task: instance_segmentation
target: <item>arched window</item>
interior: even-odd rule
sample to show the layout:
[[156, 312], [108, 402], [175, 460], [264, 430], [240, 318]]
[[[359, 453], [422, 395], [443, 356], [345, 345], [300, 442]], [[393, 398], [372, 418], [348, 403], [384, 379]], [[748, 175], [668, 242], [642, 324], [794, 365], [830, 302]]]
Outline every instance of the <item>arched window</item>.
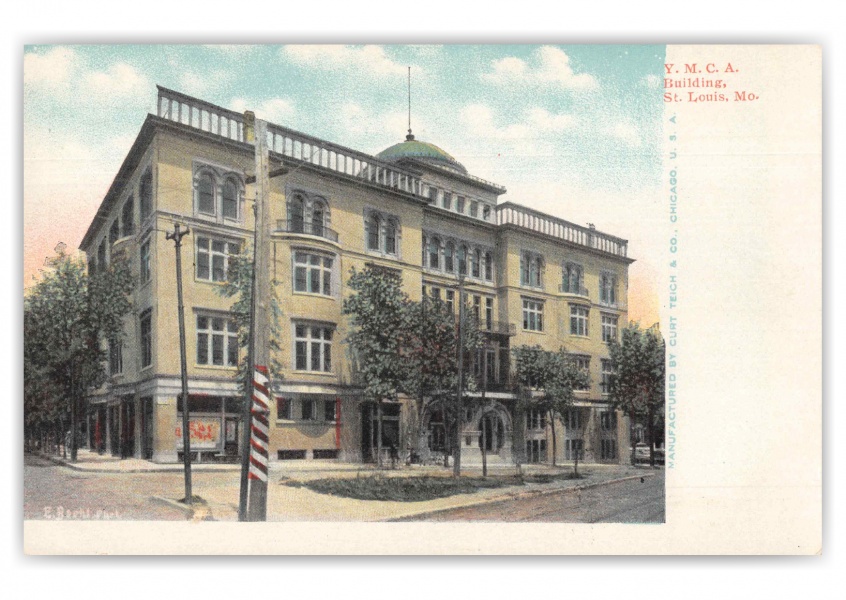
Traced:
[[304, 199], [300, 196], [295, 196], [290, 204], [289, 221], [289, 231], [296, 233], [304, 233], [305, 204]]
[[488, 281], [492, 281], [493, 277], [493, 262], [492, 253], [489, 251], [485, 253], [484, 261], [485, 259], [484, 272], [484, 278]]
[[466, 275], [467, 271], [468, 249], [466, 245], [461, 245], [458, 252], [458, 270], [460, 275]]
[[325, 209], [322, 202], [316, 201], [313, 206], [311, 224], [311, 234], [323, 237], [324, 234], [324, 229]]
[[214, 184], [214, 178], [210, 173], [205, 172], [200, 175], [198, 183], [198, 211], [203, 214], [214, 215], [215, 211]]
[[440, 264], [439, 256], [440, 244], [441, 242], [439, 238], [435, 237], [429, 241], [429, 267], [435, 269], [440, 269]]
[[385, 226], [385, 244], [384, 251], [389, 254], [397, 254], [397, 245], [396, 241], [397, 235], [397, 227], [396, 222], [392, 219], [387, 219]]
[[381, 220], [377, 214], [372, 214], [367, 221], [367, 248], [371, 250], [380, 251], [380, 236]]
[[454, 272], [454, 243], [450, 241], [445, 244], [444, 263], [444, 269], [448, 272]]
[[481, 269], [481, 252], [478, 248], [473, 252], [472, 269], [472, 276], [478, 278], [480, 277]]
[[536, 287], [541, 287], [541, 261], [540, 257], [532, 257], [530, 260], [530, 274], [529, 285]]
[[223, 217], [234, 220], [238, 218], [238, 187], [232, 179], [227, 179], [224, 184], [223, 188], [222, 209]]

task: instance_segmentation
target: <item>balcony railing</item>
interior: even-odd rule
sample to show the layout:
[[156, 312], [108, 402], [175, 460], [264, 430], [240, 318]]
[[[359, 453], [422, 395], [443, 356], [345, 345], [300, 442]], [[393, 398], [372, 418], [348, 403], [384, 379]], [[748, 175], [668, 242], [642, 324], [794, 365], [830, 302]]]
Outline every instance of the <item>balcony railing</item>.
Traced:
[[506, 202], [497, 206], [497, 224], [502, 225], [512, 225], [586, 247], [618, 256], [627, 257], [627, 240], [603, 233], [591, 227], [583, 227], [575, 224], [511, 202]]
[[277, 226], [276, 231], [281, 232], [302, 234], [318, 236], [329, 240], [338, 244], [339, 238], [338, 233], [332, 229], [321, 224], [300, 220], [293, 220], [277, 220]]
[[512, 336], [516, 335], [516, 325], [513, 323], [482, 319], [478, 321], [478, 328], [481, 332], [501, 335]]
[[558, 291], [565, 294], [571, 294], [588, 298], [590, 297], [589, 291], [585, 288], [582, 287], [578, 288], [573, 288], [573, 286], [563, 284], [559, 284]]

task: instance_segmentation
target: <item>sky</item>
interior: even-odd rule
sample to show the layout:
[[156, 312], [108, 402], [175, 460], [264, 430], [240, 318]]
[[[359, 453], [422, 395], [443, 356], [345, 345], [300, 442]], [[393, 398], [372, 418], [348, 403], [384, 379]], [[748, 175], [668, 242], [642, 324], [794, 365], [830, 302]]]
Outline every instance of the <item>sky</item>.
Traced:
[[25, 47], [23, 60], [24, 174], [24, 287], [29, 287], [58, 242], [77, 247], [149, 111], [155, 112], [156, 83], [237, 111], [253, 110], [260, 118], [372, 154], [404, 139], [408, 125], [408, 66], [411, 70], [411, 127], [417, 139], [440, 145], [473, 174], [508, 188], [499, 201], [513, 201], [629, 240], [629, 256], [637, 260], [629, 269], [629, 318], [647, 326], [658, 321], [663, 234], [661, 160], [663, 46], [587, 45], [363, 45], [349, 46], [71, 45]]

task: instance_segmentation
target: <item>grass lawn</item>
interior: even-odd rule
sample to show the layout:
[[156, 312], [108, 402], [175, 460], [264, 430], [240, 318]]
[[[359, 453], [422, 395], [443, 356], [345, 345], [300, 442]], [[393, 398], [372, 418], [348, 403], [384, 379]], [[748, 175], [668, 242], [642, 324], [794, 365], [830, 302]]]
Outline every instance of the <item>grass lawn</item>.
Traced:
[[[353, 478], [328, 478], [305, 481], [283, 480], [280, 484], [296, 487], [305, 487], [315, 492], [362, 500], [399, 501], [404, 502], [425, 501], [460, 494], [473, 493], [479, 490], [512, 486], [520, 486], [530, 483], [547, 483], [557, 480], [574, 479], [572, 472], [567, 473], [517, 476], [465, 477], [458, 478], [438, 476], [403, 476], [387, 477], [379, 474]], [[586, 477], [583, 473], [577, 478], [582, 479]]]

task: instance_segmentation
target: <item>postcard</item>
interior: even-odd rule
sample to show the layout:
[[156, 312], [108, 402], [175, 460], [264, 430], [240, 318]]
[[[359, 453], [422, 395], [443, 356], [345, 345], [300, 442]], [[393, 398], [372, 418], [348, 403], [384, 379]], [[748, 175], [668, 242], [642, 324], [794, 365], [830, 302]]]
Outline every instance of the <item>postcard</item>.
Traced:
[[24, 176], [24, 552], [31, 554], [382, 554], [601, 554], [819, 554], [822, 542], [821, 48], [807, 45], [42, 45], [25, 47], [23, 56]]

